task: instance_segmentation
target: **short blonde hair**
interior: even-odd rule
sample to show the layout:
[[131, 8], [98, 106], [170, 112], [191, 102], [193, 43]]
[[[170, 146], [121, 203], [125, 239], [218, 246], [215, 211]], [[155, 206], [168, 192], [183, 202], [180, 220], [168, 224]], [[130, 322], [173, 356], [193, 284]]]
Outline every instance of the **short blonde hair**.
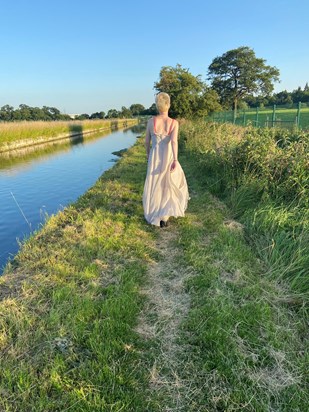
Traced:
[[169, 110], [170, 106], [170, 97], [167, 93], [163, 92], [159, 92], [161, 93], [158, 93], [155, 100], [157, 109], [161, 112], [165, 112]]

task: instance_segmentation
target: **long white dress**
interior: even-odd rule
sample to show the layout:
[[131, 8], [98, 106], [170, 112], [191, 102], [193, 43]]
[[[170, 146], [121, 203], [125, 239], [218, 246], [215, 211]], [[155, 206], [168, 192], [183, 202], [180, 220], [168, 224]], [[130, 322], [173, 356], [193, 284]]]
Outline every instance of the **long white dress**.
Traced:
[[173, 156], [171, 144], [171, 127], [168, 134], [158, 134], [155, 130], [154, 120], [150, 126], [151, 142], [151, 149], [149, 154], [147, 172], [144, 186], [143, 199], [144, 215], [147, 222], [156, 226], [160, 226], [160, 220], [166, 220], [170, 217], [183, 217], [186, 210], [189, 198], [188, 188], [184, 172], [179, 162], [173, 172], [169, 171], [173, 160]]

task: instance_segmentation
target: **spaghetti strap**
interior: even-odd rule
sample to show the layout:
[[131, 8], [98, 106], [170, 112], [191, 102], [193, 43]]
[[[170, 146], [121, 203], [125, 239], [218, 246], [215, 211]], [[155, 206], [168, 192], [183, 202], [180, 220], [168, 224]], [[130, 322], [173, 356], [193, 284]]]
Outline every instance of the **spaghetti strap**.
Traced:
[[174, 123], [174, 118], [171, 123], [170, 128], [168, 134], [169, 136], [171, 134], [173, 125]]
[[[157, 117], [153, 116], [153, 125], [154, 133], [157, 134], [156, 127], [156, 118]], [[168, 137], [172, 131], [173, 125], [174, 123], [174, 119], [172, 119], [172, 120], [169, 130], [167, 134]]]

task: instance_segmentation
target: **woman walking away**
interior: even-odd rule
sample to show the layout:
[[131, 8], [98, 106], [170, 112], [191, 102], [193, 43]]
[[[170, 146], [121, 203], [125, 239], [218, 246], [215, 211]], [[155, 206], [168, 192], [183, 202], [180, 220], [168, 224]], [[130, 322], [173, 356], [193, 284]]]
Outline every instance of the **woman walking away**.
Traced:
[[154, 226], [167, 227], [169, 217], [183, 217], [185, 212], [189, 198], [188, 188], [185, 176], [182, 168], [178, 161], [178, 132], [179, 126], [177, 120], [173, 119], [168, 116], [168, 111], [170, 107], [170, 98], [168, 94], [161, 92], [156, 97], [156, 105], [159, 115], [152, 117], [147, 124], [145, 144], [148, 162], [147, 174], [144, 186], [143, 201], [144, 213], [146, 221]]

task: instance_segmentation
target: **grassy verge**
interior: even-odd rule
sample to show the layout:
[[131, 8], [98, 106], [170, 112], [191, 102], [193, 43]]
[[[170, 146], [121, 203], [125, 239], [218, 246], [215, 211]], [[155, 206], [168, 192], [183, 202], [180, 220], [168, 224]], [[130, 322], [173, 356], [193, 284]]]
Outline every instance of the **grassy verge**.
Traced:
[[113, 127], [122, 127], [125, 125], [132, 125], [138, 122], [134, 119], [114, 119], [110, 120], [96, 120], [74, 121], [69, 122], [65, 121], [40, 121], [8, 122], [0, 123], [0, 152], [15, 144], [19, 144], [23, 141], [34, 144], [54, 138], [67, 136], [68, 137], [78, 134], [82, 134], [91, 131], [95, 132], [101, 129], [109, 129]]
[[187, 282], [187, 290], [191, 299], [190, 311], [182, 326], [179, 343], [184, 349], [179, 361], [182, 366], [177, 372], [180, 381], [186, 382], [190, 389], [182, 394], [187, 403], [182, 411], [241, 411], [264, 412], [274, 410], [290, 412], [307, 410], [309, 396], [306, 378], [308, 355], [306, 344], [306, 318], [301, 301], [288, 288], [284, 288], [276, 279], [267, 276], [267, 269], [247, 242], [244, 226], [233, 219], [233, 212], [209, 193], [209, 180], [194, 155], [187, 153], [181, 160], [187, 173], [191, 194], [190, 208], [185, 219], [178, 222], [178, 246], [182, 259], [178, 263], [180, 267], [187, 267], [191, 275]]
[[144, 281], [147, 264], [156, 254], [154, 246], [155, 232], [144, 223], [141, 201], [141, 196], [145, 174], [145, 157], [142, 142], [124, 155], [120, 163], [104, 174], [94, 187], [80, 198], [78, 202], [50, 219], [44, 228], [27, 242], [0, 279], [0, 410], [11, 411], [140, 411], [151, 410], [151, 400], [146, 399], [145, 390], [148, 383], [146, 370], [141, 366], [143, 342], [134, 330], [143, 299], [139, 293], [139, 287]]
[[188, 152], [195, 156], [195, 160], [207, 178], [207, 188], [226, 202], [231, 210], [232, 215], [245, 224], [247, 237], [259, 257], [266, 264], [268, 275], [283, 284], [287, 282], [301, 300], [308, 302], [309, 293], [308, 282], [309, 254], [309, 216], [308, 212], [309, 186], [309, 161], [308, 157], [309, 141], [309, 133], [247, 128], [241, 128], [237, 126], [199, 123], [187, 123], [183, 128], [183, 138]]

